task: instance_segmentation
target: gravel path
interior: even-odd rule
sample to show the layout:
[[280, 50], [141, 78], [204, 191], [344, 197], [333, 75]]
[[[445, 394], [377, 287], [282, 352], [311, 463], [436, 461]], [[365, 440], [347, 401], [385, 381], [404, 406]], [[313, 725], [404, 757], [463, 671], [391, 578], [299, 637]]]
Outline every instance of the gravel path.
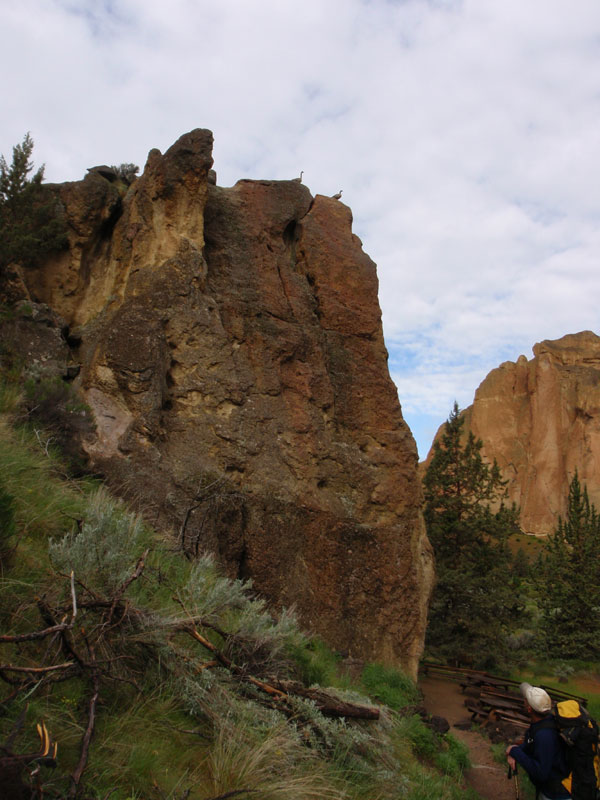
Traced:
[[455, 723], [469, 720], [469, 715], [464, 705], [465, 696], [461, 693], [459, 685], [451, 681], [446, 681], [424, 676], [419, 682], [419, 686], [424, 696], [424, 704], [429, 713], [444, 717], [449, 721], [452, 734], [469, 748], [472, 767], [465, 774], [466, 782], [485, 800], [515, 800], [514, 782], [507, 780], [507, 766], [500, 764], [493, 759], [489, 741], [475, 731], [465, 731], [454, 727]]

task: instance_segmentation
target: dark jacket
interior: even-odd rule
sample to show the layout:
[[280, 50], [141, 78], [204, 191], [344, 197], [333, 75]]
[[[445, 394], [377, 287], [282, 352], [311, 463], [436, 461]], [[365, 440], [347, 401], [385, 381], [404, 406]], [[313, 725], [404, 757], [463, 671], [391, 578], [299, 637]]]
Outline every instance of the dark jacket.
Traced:
[[561, 740], [553, 722], [552, 715], [548, 714], [542, 720], [532, 723], [525, 734], [525, 739], [522, 745], [511, 748], [510, 754], [527, 772], [535, 787], [545, 795], [553, 800], [567, 800], [572, 797], [561, 782], [569, 773]]

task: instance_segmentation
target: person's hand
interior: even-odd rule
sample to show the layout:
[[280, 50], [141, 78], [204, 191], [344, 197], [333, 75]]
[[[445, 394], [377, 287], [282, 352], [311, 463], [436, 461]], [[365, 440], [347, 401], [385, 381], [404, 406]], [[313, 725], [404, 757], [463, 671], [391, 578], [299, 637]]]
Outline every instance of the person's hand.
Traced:
[[507, 761], [510, 767], [513, 771], [516, 769], [516, 762], [514, 758], [510, 755], [510, 753], [512, 749], [515, 745], [510, 745], [506, 747], [505, 753], [507, 757]]

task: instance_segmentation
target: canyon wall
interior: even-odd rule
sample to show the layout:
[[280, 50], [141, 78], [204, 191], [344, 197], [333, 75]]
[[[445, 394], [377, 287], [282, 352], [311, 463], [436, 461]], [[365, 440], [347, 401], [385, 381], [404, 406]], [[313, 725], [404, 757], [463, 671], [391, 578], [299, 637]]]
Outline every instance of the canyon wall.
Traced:
[[39, 268], [23, 274], [28, 296], [62, 317], [73, 364], [80, 371], [74, 382], [93, 412], [97, 430], [86, 446], [92, 462], [115, 489], [143, 510], [147, 518], [172, 533], [173, 545], [190, 559], [207, 550], [215, 554], [229, 576], [252, 579], [255, 589], [277, 607], [296, 606], [301, 622], [348, 656], [401, 664], [414, 676], [422, 647], [433, 574], [432, 557], [422, 521], [416, 447], [389, 375], [381, 325], [376, 268], [352, 230], [351, 209], [335, 199], [312, 194], [300, 181], [241, 180], [230, 189], [217, 186], [212, 168], [212, 133], [196, 129], [180, 138], [165, 154], [151, 150], [143, 175], [127, 188], [105, 169], [92, 169], [83, 181], [54, 186], [68, 219], [70, 246]]
[[582, 484], [586, 484], [591, 501], [600, 509], [600, 338], [589, 330], [550, 341], [544, 341], [534, 346], [532, 360], [520, 355], [516, 363], [506, 362], [489, 374], [478, 388], [472, 406], [465, 410], [465, 430], [470, 430], [484, 442], [483, 452], [488, 460], [496, 458], [508, 485], [509, 499], [521, 506], [521, 524], [524, 532], [544, 536], [555, 528], [559, 515], [565, 516], [569, 484], [576, 470]]

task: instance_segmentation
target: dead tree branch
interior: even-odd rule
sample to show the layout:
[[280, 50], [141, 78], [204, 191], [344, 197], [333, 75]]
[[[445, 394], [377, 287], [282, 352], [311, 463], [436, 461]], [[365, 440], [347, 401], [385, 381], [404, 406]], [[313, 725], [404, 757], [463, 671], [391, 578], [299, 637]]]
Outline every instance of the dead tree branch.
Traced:
[[63, 631], [70, 627], [70, 623], [61, 623], [42, 630], [24, 634], [6, 635], [0, 635], [0, 644], [7, 643], [17, 643], [38, 640], [59, 632]]
[[53, 634], [67, 630], [73, 627], [74, 622], [77, 615], [77, 602], [75, 588], [74, 573], [71, 572], [70, 580], [71, 584], [72, 610], [71, 621], [54, 624], [44, 630], [32, 632], [24, 634], [4, 635], [0, 635], [0, 644], [7, 643], [17, 643], [42, 639]]
[[[214, 654], [217, 662], [234, 674], [267, 694], [278, 703], [288, 701], [290, 695], [301, 697], [312, 700], [324, 716], [374, 720], [380, 719], [380, 712], [377, 707], [346, 701], [321, 689], [308, 689], [298, 682], [292, 681], [274, 680], [269, 683], [259, 680], [249, 675], [241, 668], [237, 666], [219, 650], [216, 646], [200, 633], [194, 625], [190, 623], [184, 624], [177, 629], [187, 633], [193, 638]], [[205, 669], [215, 663], [209, 662], [201, 665], [200, 669]]]
[[88, 722], [86, 730], [82, 740], [81, 754], [79, 762], [71, 777], [71, 787], [69, 793], [69, 798], [74, 798], [77, 793], [82, 774], [86, 766], [88, 757], [89, 748], [95, 725], [96, 711], [96, 707], [99, 695], [99, 690], [100, 684], [98, 674], [95, 672], [92, 678], [93, 692], [88, 705]]
[[4, 671], [9, 671], [13, 672], [39, 674], [65, 669], [73, 666], [75, 662], [65, 662], [65, 663], [43, 667], [26, 667], [11, 665], [0, 665], [0, 673]]
[[112, 617], [117, 606], [124, 594], [131, 584], [140, 577], [145, 567], [145, 561], [149, 552], [148, 548], [139, 559], [133, 572], [121, 585], [117, 590], [112, 600], [108, 617], [107, 624], [112, 620]]
[[177, 629], [188, 634], [193, 638], [214, 654], [218, 662], [234, 674], [238, 676], [275, 698], [285, 699], [287, 696], [284, 692], [273, 687], [266, 683], [246, 674], [244, 670], [236, 665], [228, 658], [214, 645], [207, 639], [191, 624], [184, 624]]

